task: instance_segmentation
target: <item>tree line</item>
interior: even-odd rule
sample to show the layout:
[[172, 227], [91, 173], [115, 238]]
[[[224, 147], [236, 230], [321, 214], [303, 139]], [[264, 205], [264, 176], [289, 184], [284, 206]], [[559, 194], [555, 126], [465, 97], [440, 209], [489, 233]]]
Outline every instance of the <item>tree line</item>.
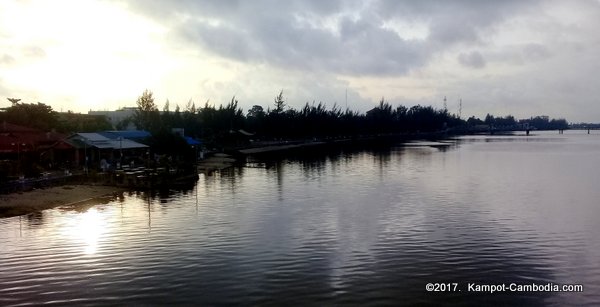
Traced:
[[479, 119], [471, 116], [466, 122], [467, 126], [471, 127], [485, 125], [493, 129], [508, 130], [530, 128], [528, 129], [547, 130], [564, 130], [569, 128], [569, 125], [566, 119], [551, 119], [546, 116], [537, 116], [526, 119], [517, 120], [511, 115], [503, 117], [494, 117], [493, 115], [487, 114], [484, 120]]
[[[263, 106], [255, 105], [245, 113], [239, 105], [238, 100], [234, 97], [226, 104], [217, 107], [206, 102], [203, 107], [196, 107], [195, 102], [189, 101], [183, 111], [177, 105], [174, 111], [170, 111], [168, 99], [161, 113], [154, 100], [153, 93], [147, 90], [137, 99], [138, 110], [130, 120], [139, 129], [144, 129], [154, 133], [163, 130], [168, 130], [175, 127], [184, 128], [186, 135], [200, 138], [208, 144], [218, 144], [227, 143], [240, 132], [258, 139], [270, 140], [275, 139], [308, 139], [332, 137], [350, 137], [366, 135], [420, 132], [432, 132], [462, 126], [467, 123], [454, 114], [450, 114], [447, 110], [418, 105], [408, 108], [402, 105], [394, 107], [382, 97], [377, 106], [364, 114], [348, 109], [342, 109], [335, 103], [330, 109], [323, 103], [307, 103], [299, 109], [293, 108], [287, 104], [282, 90], [274, 99], [271, 105], [267, 106], [266, 111]], [[124, 127], [129, 123], [123, 123]]]
[[[165, 135], [171, 132], [173, 128], [183, 128], [186, 135], [203, 140], [206, 145], [226, 144], [234, 141], [242, 133], [256, 139], [268, 140], [295, 139], [319, 139], [331, 137], [350, 137], [374, 135], [446, 131], [469, 132], [472, 127], [485, 126], [492, 128], [511, 130], [519, 128], [526, 124], [535, 129], [565, 129], [569, 126], [565, 119], [550, 119], [544, 116], [540, 116], [518, 121], [512, 116], [498, 117], [488, 114], [483, 120], [473, 117], [464, 120], [444, 109], [419, 105], [408, 107], [401, 105], [394, 107], [382, 97], [377, 106], [364, 113], [342, 108], [335, 104], [329, 108], [322, 102], [308, 102], [300, 108], [291, 107], [286, 102], [283, 91], [279, 92], [268, 106], [254, 105], [245, 113], [234, 96], [226, 105], [216, 106], [207, 102], [198, 108], [192, 100], [188, 101], [183, 110], [177, 104], [172, 112], [168, 99], [160, 112], [152, 92], [146, 89], [136, 100], [137, 110], [133, 116], [120, 123], [117, 128], [123, 128], [132, 123], [139, 129], [147, 130], [156, 135]], [[21, 103], [19, 99], [9, 98], [12, 105], [0, 112], [0, 120], [48, 131], [54, 129], [60, 132], [87, 132], [113, 129], [105, 117], [71, 113], [58, 113], [49, 106], [41, 103], [33, 104]]]
[[7, 98], [11, 102], [11, 106], [0, 110], [0, 122], [7, 122], [32, 128], [47, 132], [52, 130], [65, 133], [78, 132], [87, 132], [107, 130], [111, 130], [112, 126], [104, 116], [81, 114], [74, 113], [70, 111], [65, 113], [60, 113], [53, 110], [52, 107], [42, 103], [22, 103], [21, 99], [13, 98]]
[[168, 130], [175, 127], [184, 128], [186, 135], [202, 139], [208, 145], [230, 143], [240, 130], [252, 134], [255, 139], [271, 140], [292, 139], [318, 139], [332, 137], [351, 137], [373, 135], [447, 131], [461, 133], [469, 133], [475, 127], [484, 126], [494, 129], [514, 130], [523, 128], [526, 123], [531, 129], [548, 130], [569, 128], [566, 119], [550, 119], [544, 116], [539, 116], [517, 121], [513, 116], [498, 117], [488, 114], [484, 120], [474, 117], [464, 120], [444, 109], [437, 109], [431, 106], [418, 105], [410, 107], [402, 105], [394, 107], [382, 97], [376, 107], [364, 113], [342, 108], [335, 104], [329, 108], [322, 102], [305, 103], [303, 107], [297, 109], [288, 105], [282, 90], [266, 108], [260, 105], [254, 105], [245, 113], [234, 96], [227, 104], [216, 107], [207, 101], [204, 106], [198, 107], [190, 100], [182, 111], [177, 104], [175, 111], [171, 111], [168, 99], [161, 112], [154, 101], [153, 92], [145, 90], [137, 101], [138, 110], [131, 120], [139, 129], [145, 129], [154, 132]]

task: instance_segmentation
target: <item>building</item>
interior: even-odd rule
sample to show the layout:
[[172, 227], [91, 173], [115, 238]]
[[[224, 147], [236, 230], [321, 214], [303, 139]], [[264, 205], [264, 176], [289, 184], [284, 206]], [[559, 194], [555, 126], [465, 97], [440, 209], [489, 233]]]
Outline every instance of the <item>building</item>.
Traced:
[[58, 142], [66, 137], [66, 135], [52, 131], [47, 132], [28, 127], [27, 127], [4, 122], [0, 126], [0, 159], [17, 160], [22, 156], [23, 157], [36, 154], [43, 156]]
[[[92, 168], [102, 167], [105, 162], [116, 166], [117, 163], [128, 163], [132, 160], [140, 160], [148, 154], [148, 146], [144, 144], [116, 135], [113, 130], [111, 134], [110, 132], [96, 133], [77, 133], [68, 137], [66, 141], [76, 149], [74, 153], [73, 162], [74, 160], [77, 166], [86, 166]], [[104, 135], [102, 135], [107, 133], [115, 138], [110, 138]]]
[[133, 123], [130, 119], [135, 115], [135, 112], [139, 109], [136, 107], [124, 107], [120, 109], [115, 111], [93, 111], [91, 110], [87, 113], [90, 115], [101, 115], [105, 116], [110, 123], [114, 129], [118, 129], [118, 126], [127, 121], [129, 121], [125, 127], [120, 127], [126, 130], [130, 130], [137, 129]]
[[0, 125], [0, 183], [7, 178], [24, 175], [28, 177], [39, 175], [40, 170], [56, 167], [62, 154], [73, 148], [69, 146], [60, 146], [61, 141], [67, 136], [53, 131], [43, 131], [28, 127], [2, 122]]

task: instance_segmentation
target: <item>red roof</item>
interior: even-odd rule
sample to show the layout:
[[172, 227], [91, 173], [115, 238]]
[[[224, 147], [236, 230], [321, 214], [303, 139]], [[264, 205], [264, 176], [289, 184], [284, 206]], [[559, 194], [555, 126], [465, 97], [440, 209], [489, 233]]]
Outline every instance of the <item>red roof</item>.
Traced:
[[0, 133], [9, 132], [21, 132], [32, 133], [41, 132], [41, 131], [34, 128], [12, 124], [7, 122], [3, 122], [0, 126]]
[[0, 153], [9, 153], [26, 152], [47, 149], [58, 142], [64, 139], [66, 135], [54, 132], [46, 132], [32, 128], [4, 122], [0, 124]]

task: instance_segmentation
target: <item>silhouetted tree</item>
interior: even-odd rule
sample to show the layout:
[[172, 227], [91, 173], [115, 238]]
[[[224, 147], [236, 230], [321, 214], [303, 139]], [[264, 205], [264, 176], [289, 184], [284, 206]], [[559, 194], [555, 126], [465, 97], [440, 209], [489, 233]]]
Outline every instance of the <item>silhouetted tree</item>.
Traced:
[[67, 112], [58, 114], [57, 118], [58, 120], [58, 130], [64, 132], [92, 132], [108, 130], [112, 130], [112, 126], [104, 115], [97, 115], [79, 114], [69, 111]]
[[281, 90], [279, 94], [275, 97], [274, 102], [275, 108], [271, 111], [276, 114], [280, 114], [284, 111], [286, 104], [285, 106], [285, 102], [283, 94], [283, 90]]
[[258, 105], [254, 105], [249, 111], [248, 109], [247, 117], [250, 118], [261, 118], [265, 116], [265, 112], [262, 106]]
[[474, 126], [483, 125], [486, 123], [480, 119], [475, 117], [476, 116], [470, 116], [472, 117], [468, 118], [467, 123], [470, 126]]
[[153, 93], [146, 89], [142, 94], [137, 100], [136, 103], [138, 107], [133, 117], [133, 122], [138, 129], [143, 129], [151, 131], [156, 131], [160, 129], [160, 117], [158, 109], [154, 101]]
[[18, 98], [7, 98], [12, 104], [13, 105], [17, 104], [17, 103], [22, 100]]
[[20, 99], [9, 99], [13, 104], [9, 107], [5, 109], [5, 111], [0, 113], [0, 120], [5, 121], [46, 131], [60, 128], [58, 125], [58, 113], [56, 112], [49, 106], [39, 102], [37, 104], [19, 103]]

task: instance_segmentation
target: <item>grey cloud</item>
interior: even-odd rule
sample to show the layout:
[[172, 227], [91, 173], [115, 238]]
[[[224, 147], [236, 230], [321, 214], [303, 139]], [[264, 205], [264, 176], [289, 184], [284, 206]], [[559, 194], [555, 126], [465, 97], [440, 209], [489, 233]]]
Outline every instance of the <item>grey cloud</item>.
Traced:
[[401, 39], [396, 33], [382, 28], [368, 20], [353, 21], [346, 18], [340, 23], [340, 36], [325, 29], [307, 29], [297, 27], [288, 21], [290, 15], [285, 18], [276, 18], [255, 22], [252, 27], [242, 28], [234, 28], [227, 26], [213, 26], [200, 22], [184, 24], [182, 32], [190, 40], [196, 42], [220, 55], [244, 61], [264, 62], [294, 69], [314, 71], [330, 71], [351, 74], [402, 74], [415, 65], [424, 62], [424, 56], [420, 51], [418, 44], [408, 42]]
[[485, 38], [487, 31], [494, 31], [494, 26], [501, 23], [511, 16], [526, 11], [534, 10], [540, 5], [538, 0], [531, 1], [509, 0], [505, 1], [483, 0], [479, 1], [469, 0], [445, 1], [441, 0], [411, 1], [381, 0], [378, 4], [376, 10], [383, 17], [389, 19], [399, 18], [400, 19], [422, 21], [429, 23], [430, 35], [429, 39], [432, 44], [438, 47], [450, 47], [450, 44], [470, 42], [480, 42]]
[[[279, 67], [309, 71], [324, 71], [342, 74], [359, 75], [404, 75], [411, 70], [426, 64], [432, 55], [450, 48], [454, 44], [468, 42], [480, 42], [482, 31], [491, 29], [494, 25], [502, 22], [510, 14], [535, 2], [507, 1], [375, 1], [367, 3], [356, 1], [200, 1], [183, 0], [166, 2], [130, 0], [131, 4], [138, 10], [155, 18], [169, 16], [169, 22], [174, 26], [172, 32], [188, 42], [219, 55], [241, 61], [265, 63]], [[382, 28], [383, 23], [389, 20], [414, 20], [428, 22], [430, 34], [426, 41], [405, 40], [391, 30]], [[297, 14], [335, 23], [338, 33], [327, 28], [307, 27], [297, 23]], [[190, 18], [182, 19], [183, 14]]]
[[366, 111], [372, 108], [371, 101], [362, 97], [357, 91], [349, 87], [349, 83], [331, 74], [322, 74], [312, 79], [303, 72], [294, 71], [290, 72], [280, 69], [271, 69], [264, 67], [256, 67], [258, 68], [241, 71], [237, 76], [237, 81], [222, 83], [211, 80], [203, 80], [199, 84], [199, 95], [209, 99], [211, 103], [227, 103], [234, 94], [239, 101], [241, 107], [247, 110], [253, 105], [260, 105], [266, 108], [273, 106], [273, 99], [282, 89], [288, 106], [295, 108], [301, 108], [305, 103], [322, 102], [331, 107], [335, 104], [341, 108], [345, 108], [345, 95], [347, 89], [348, 99], [348, 107], [354, 110]]
[[531, 43], [533, 44], [528, 44], [523, 47], [522, 50], [523, 58], [526, 60], [531, 61], [535, 61], [548, 58], [552, 56], [551, 52], [548, 48], [540, 44], [535, 44]]
[[472, 68], [483, 68], [486, 64], [485, 60], [481, 54], [482, 53], [480, 53], [476, 51], [472, 51], [474, 52], [466, 53], [460, 53], [458, 56], [458, 62], [464, 66]]
[[549, 59], [554, 56], [554, 52], [549, 47], [535, 43], [530, 43], [526, 44], [521, 44], [511, 45], [507, 47], [486, 53], [486, 62], [492, 62], [507, 63], [512, 65], [521, 66], [531, 64]]
[[[600, 114], [593, 99], [599, 95], [593, 76], [598, 69], [597, 58], [599, 42], [593, 34], [598, 27], [597, 11], [600, 6], [591, 2], [562, 2], [507, 0], [459, 0], [453, 1], [435, 0], [413, 1], [386, 0], [360, 1], [293, 1], [198, 1], [120, 0], [130, 3], [130, 9], [154, 19], [170, 28], [170, 37], [180, 43], [238, 61], [265, 64], [262, 72], [253, 72], [247, 79], [263, 78], [262, 84], [243, 83], [239, 90], [287, 88], [282, 80], [284, 73], [268, 77], [256, 76], [276, 70], [295, 76], [288, 84], [294, 83], [295, 92], [289, 91], [291, 97], [300, 97], [303, 91], [330, 104], [333, 92], [343, 92], [345, 87], [331, 82], [323, 86], [311, 81], [343, 75], [366, 76], [403, 76], [428, 64], [432, 58], [444, 60], [442, 56], [462, 51], [461, 55], [451, 55], [459, 64], [473, 68], [493, 67], [491, 64], [530, 66], [512, 71], [507, 67], [507, 75], [497, 74], [490, 69], [488, 78], [445, 80], [432, 77], [431, 92], [444, 96], [451, 92], [464, 98], [464, 115], [474, 109], [484, 115], [488, 112], [529, 116], [543, 112], [544, 107], [558, 109], [576, 101], [591, 107], [580, 118], [585, 119]], [[383, 24], [395, 23], [424, 25], [428, 35], [422, 39], [406, 40]], [[522, 33], [516, 27], [524, 27], [523, 36], [507, 42], [512, 38], [495, 34]], [[557, 10], [557, 3], [568, 10]], [[570, 20], [568, 16], [578, 16], [578, 20]], [[262, 97], [270, 102], [272, 97]]]

